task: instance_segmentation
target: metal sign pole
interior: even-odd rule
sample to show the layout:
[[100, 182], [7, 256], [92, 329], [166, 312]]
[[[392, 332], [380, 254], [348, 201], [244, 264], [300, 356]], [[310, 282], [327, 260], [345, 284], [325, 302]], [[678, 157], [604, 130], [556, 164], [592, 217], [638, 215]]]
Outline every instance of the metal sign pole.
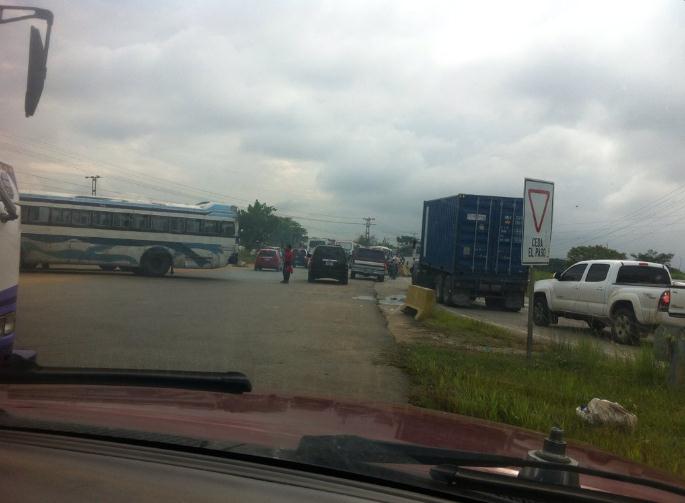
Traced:
[[528, 361], [532, 361], [533, 331], [534, 319], [535, 265], [545, 265], [549, 263], [552, 228], [554, 193], [554, 182], [525, 178], [524, 183], [524, 205], [523, 236], [521, 250], [521, 263], [528, 266], [528, 306], [526, 356]]
[[533, 324], [534, 280], [534, 266], [529, 266], [528, 271], [528, 305], [527, 328], [526, 355], [527, 359], [531, 360], [532, 356], [533, 336]]

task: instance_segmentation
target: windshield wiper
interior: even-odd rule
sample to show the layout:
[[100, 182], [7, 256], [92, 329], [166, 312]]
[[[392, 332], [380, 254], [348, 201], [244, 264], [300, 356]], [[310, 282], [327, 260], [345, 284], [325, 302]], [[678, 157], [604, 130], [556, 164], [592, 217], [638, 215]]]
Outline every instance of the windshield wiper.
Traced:
[[480, 473], [470, 470], [462, 470], [463, 467], [526, 468], [535, 468], [546, 471], [570, 472], [644, 486], [685, 496], [685, 489], [667, 483], [604, 471], [570, 464], [541, 461], [475, 452], [434, 448], [415, 445], [373, 440], [356, 436], [334, 435], [330, 436], [307, 436], [302, 438], [295, 453], [296, 458], [323, 465], [334, 466], [341, 469], [357, 470], [362, 466], [374, 464], [418, 464], [432, 466], [431, 476], [433, 480], [463, 488], [486, 490], [482, 487], [497, 487], [520, 492], [541, 491], [557, 500], [561, 497], [559, 491], [569, 494], [569, 499], [578, 498], [580, 493], [586, 501], [626, 501], [611, 494], [537, 482], [498, 475]]
[[248, 392], [252, 390], [251, 382], [245, 374], [238, 372], [214, 372], [114, 369], [96, 369], [52, 367], [43, 367], [22, 360], [18, 362], [0, 365], [0, 384], [62, 384], [147, 387], [168, 388], [208, 391], [237, 394]]

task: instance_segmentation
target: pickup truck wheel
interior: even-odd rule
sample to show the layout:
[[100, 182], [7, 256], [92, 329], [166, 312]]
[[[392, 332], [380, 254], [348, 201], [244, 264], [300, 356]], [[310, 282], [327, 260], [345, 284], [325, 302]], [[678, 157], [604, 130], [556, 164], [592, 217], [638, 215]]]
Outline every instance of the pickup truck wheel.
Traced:
[[639, 341], [639, 332], [636, 319], [632, 310], [626, 307], [620, 307], [616, 309], [612, 318], [612, 327], [611, 331], [613, 340], [622, 344], [633, 344]]
[[550, 313], [545, 297], [541, 296], [537, 296], [534, 300], [533, 307], [533, 320], [535, 325], [544, 327], [550, 325]]

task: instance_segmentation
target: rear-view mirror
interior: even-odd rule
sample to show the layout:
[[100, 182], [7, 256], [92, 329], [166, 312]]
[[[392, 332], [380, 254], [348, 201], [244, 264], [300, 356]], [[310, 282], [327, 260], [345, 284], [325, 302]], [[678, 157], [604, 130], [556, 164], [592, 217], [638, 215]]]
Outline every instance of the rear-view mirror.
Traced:
[[553, 273], [552, 278], [555, 279], [559, 280], [563, 274], [559, 271]]

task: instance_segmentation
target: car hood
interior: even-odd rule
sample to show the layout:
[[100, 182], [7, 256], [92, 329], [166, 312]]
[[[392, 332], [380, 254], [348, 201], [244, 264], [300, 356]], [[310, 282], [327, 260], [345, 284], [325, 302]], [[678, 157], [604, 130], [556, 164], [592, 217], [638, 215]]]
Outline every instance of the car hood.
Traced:
[[[190, 437], [209, 441], [246, 443], [276, 449], [295, 449], [303, 435], [355, 435], [378, 440], [410, 443], [433, 447], [491, 453], [524, 458], [530, 450], [541, 448], [544, 435], [528, 430], [460, 415], [424, 409], [407, 405], [392, 405], [368, 402], [339, 401], [324, 398], [257, 394], [232, 395], [210, 392], [157, 388], [63, 385], [0, 385], [0, 411], [16, 418], [93, 426]], [[681, 480], [655, 469], [625, 460], [589, 446], [570, 443], [568, 454], [584, 466], [626, 475], [649, 478], [685, 487]], [[581, 484], [591, 480], [590, 486], [621, 493], [629, 486], [631, 495], [648, 499], [668, 500], [667, 493], [605, 480], [581, 476]]]

